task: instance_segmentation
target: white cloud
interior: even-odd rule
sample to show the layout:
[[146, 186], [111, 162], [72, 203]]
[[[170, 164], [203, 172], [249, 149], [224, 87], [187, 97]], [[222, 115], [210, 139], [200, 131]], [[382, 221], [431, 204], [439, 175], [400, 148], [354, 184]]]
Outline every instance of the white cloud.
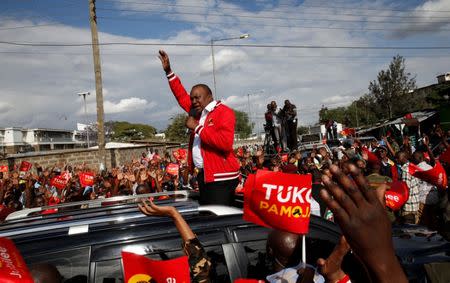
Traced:
[[156, 104], [157, 103], [149, 103], [147, 100], [134, 97], [130, 97], [132, 98], [121, 99], [118, 103], [116, 103], [109, 101], [105, 101], [104, 104], [105, 109], [105, 113], [111, 114], [127, 112], [144, 110], [145, 109], [149, 109], [153, 108]]
[[345, 103], [350, 102], [356, 99], [355, 98], [354, 96], [343, 95], [345, 96], [339, 95], [334, 95], [321, 100], [322, 103], [330, 104], [341, 103]]
[[[247, 59], [247, 55], [244, 51], [240, 50], [224, 49], [215, 52], [214, 56], [215, 66], [215, 70], [218, 71], [225, 69], [228, 67], [232, 66], [236, 67], [243, 63]], [[212, 69], [212, 61], [211, 56], [204, 60], [201, 64], [200, 72], [204, 73], [210, 73]]]
[[393, 34], [393, 36], [400, 37], [404, 37], [413, 35], [419, 33], [435, 32], [437, 31], [444, 30], [450, 26], [449, 18], [447, 13], [440, 13], [440, 11], [450, 11], [450, 0], [429, 0], [418, 6], [409, 14], [411, 24], [399, 24], [396, 31]]
[[[321, 104], [347, 103], [366, 92], [369, 81], [373, 80], [381, 69], [386, 69], [391, 58], [400, 50], [307, 49], [226, 47], [215, 46], [217, 90], [215, 97], [222, 100], [231, 107], [245, 112], [250, 111], [252, 120], [261, 126], [267, 103], [274, 99], [280, 106], [286, 98], [298, 106], [300, 124], [308, 124], [316, 122]], [[100, 42], [181, 43], [209, 43], [210, 38], [223, 38], [234, 37], [247, 32], [252, 36], [247, 39], [222, 42], [225, 44], [260, 44], [349, 46], [448, 45], [448, 35], [439, 33], [415, 34], [413, 38], [388, 39], [389, 31], [370, 31], [358, 32], [342, 29], [325, 29], [329, 27], [353, 27], [357, 28], [376, 27], [396, 28], [391, 24], [382, 25], [373, 23], [346, 23], [319, 21], [305, 21], [292, 19], [317, 19], [366, 20], [369, 16], [391, 16], [395, 21], [397, 13], [390, 11], [345, 11], [337, 9], [315, 9], [302, 4], [290, 7], [277, 5], [276, 2], [262, 1], [259, 12], [252, 12], [235, 4], [223, 1], [161, 0], [142, 5], [126, 1], [117, 4], [123, 9], [157, 10], [196, 13], [201, 15], [179, 14], [163, 14], [169, 23], [172, 18], [179, 20], [198, 21], [193, 27], [181, 25], [166, 38], [151, 37], [137, 38], [100, 32]], [[0, 54], [0, 65], [5, 67], [0, 69], [0, 120], [3, 126], [15, 125], [22, 126], [64, 128], [74, 128], [77, 122], [84, 121], [83, 101], [75, 93], [88, 90], [92, 93], [87, 99], [89, 121], [95, 121], [95, 88], [91, 47], [22, 47], [0, 44], [0, 52], [15, 52]], [[105, 116], [106, 120], [123, 120], [150, 124], [160, 129], [165, 128], [171, 116], [182, 112], [171, 93], [157, 56], [158, 49], [165, 49], [170, 55], [173, 70], [177, 73], [188, 91], [196, 83], [207, 83], [212, 89], [211, 47], [143, 46], [115, 45], [101, 47], [101, 53]], [[5, 41], [28, 42], [90, 42], [91, 36], [88, 28], [78, 28], [65, 25], [58, 25], [19, 30], [0, 30], [0, 37]], [[417, 75], [418, 86], [436, 81], [435, 75], [449, 71], [450, 61], [446, 51], [426, 50], [400, 51], [406, 59], [407, 71]], [[0, 18], [0, 27], [48, 23], [43, 21], [16, 20]], [[419, 9], [450, 9], [443, 6], [428, 7], [427, 5], [447, 5], [448, 1], [426, 1]], [[361, 1], [358, 7], [386, 8], [383, 0], [372, 3]], [[218, 13], [227, 14], [231, 17], [212, 16]], [[242, 16], [257, 16], [277, 18], [251, 18]], [[323, 29], [304, 28], [304, 26], [323, 27]], [[317, 5], [316, 1], [306, 1], [312, 5]], [[263, 88], [265, 93], [254, 94]], [[202, 6], [196, 8], [186, 6]], [[357, 14], [351, 16], [341, 14]]]

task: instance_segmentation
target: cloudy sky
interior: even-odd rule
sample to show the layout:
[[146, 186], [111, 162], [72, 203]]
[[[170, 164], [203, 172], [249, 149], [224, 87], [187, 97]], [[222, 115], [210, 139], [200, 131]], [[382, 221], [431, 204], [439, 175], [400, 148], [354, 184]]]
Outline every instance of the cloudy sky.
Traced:
[[[210, 40], [232, 38], [249, 33], [249, 38], [214, 42], [217, 90], [214, 96], [233, 108], [250, 113], [252, 120], [261, 128], [265, 106], [273, 99], [281, 105], [286, 98], [298, 106], [300, 124], [306, 125], [316, 123], [320, 106], [334, 107], [345, 105], [367, 92], [369, 81], [375, 79], [378, 72], [387, 67], [392, 57], [399, 54], [406, 58], [407, 71], [416, 76], [418, 87], [435, 83], [437, 75], [450, 71], [450, 0], [418, 1], [386, 1], [258, 0], [253, 1], [183, 0], [96, 0], [101, 54], [106, 120], [120, 120], [150, 124], [163, 130], [172, 116], [181, 112], [167, 85], [157, 54], [158, 49], [165, 49], [170, 55], [173, 70], [178, 73], [187, 89], [198, 82], [213, 86]], [[85, 122], [83, 100], [76, 93], [88, 91], [92, 94], [87, 97], [88, 121], [95, 121], [95, 87], [91, 46], [80, 46], [91, 42], [87, 0], [2, 0], [0, 6], [0, 126], [43, 127], [74, 129], [77, 122]]]

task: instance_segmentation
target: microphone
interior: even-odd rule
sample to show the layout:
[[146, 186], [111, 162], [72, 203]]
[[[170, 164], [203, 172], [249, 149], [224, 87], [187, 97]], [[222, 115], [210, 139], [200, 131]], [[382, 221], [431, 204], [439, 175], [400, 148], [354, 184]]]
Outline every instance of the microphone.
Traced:
[[[198, 114], [198, 113], [195, 108], [191, 105], [191, 107], [188, 113], [188, 116], [191, 117], [197, 118]], [[194, 131], [188, 128], [186, 130], [186, 134], [189, 134]]]
[[196, 118], [198, 115], [197, 111], [196, 110], [192, 105], [188, 114], [188, 116]]

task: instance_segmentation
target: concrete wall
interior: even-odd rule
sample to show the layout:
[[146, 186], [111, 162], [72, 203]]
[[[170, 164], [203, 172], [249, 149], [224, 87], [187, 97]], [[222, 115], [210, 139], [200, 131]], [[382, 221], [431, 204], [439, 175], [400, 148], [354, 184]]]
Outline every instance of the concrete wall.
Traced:
[[[100, 162], [99, 164], [98, 149], [75, 149], [73, 150], [67, 150], [44, 152], [37, 152], [22, 154], [8, 155], [8, 157], [4, 159], [0, 159], [0, 165], [9, 165], [11, 171], [15, 163], [20, 165], [21, 161], [27, 161], [33, 164], [38, 163], [44, 167], [51, 166], [62, 162], [70, 164], [80, 164], [85, 162], [90, 168], [99, 168]], [[140, 158], [142, 152], [146, 152], [151, 146], [144, 146], [110, 149], [106, 149], [106, 165], [108, 169], [125, 163], [130, 161], [134, 158]], [[161, 146], [152, 146], [151, 148], [158, 150], [160, 155], [162, 156], [166, 150], [171, 151], [171, 149]]]

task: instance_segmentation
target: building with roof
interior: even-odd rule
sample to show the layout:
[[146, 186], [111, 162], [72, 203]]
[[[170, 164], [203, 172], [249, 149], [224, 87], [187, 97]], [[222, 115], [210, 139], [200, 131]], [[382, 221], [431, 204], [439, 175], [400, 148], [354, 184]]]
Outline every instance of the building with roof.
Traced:
[[4, 128], [0, 128], [0, 153], [4, 155], [7, 154], [20, 153], [32, 151], [45, 151], [77, 148], [85, 146], [85, 143], [80, 132], [61, 129], [37, 128], [28, 129], [19, 127], [8, 127]]

